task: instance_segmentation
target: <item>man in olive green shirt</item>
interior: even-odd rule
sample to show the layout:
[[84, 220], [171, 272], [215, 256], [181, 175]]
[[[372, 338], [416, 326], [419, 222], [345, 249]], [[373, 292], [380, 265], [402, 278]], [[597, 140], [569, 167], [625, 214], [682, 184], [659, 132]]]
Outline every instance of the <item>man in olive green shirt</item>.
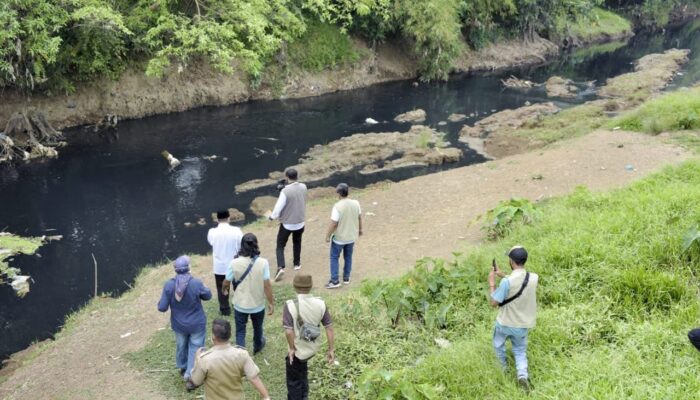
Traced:
[[355, 242], [362, 233], [362, 228], [361, 209], [358, 200], [348, 199], [349, 189], [348, 185], [342, 182], [335, 188], [340, 200], [332, 208], [331, 219], [326, 236], [326, 241], [331, 242], [330, 255], [330, 272], [331, 278], [324, 288], [331, 289], [337, 288], [341, 286], [339, 279], [339, 260], [341, 251], [344, 257], [343, 278], [343, 284], [350, 284], [350, 276], [352, 268], [352, 258]]
[[242, 386], [242, 377], [246, 377], [260, 394], [263, 399], [269, 400], [269, 394], [259, 376], [259, 369], [246, 350], [232, 346], [229, 342], [231, 335], [231, 327], [228, 321], [221, 319], [215, 319], [212, 326], [212, 335], [214, 346], [206, 352], [201, 348], [197, 351], [191, 377], [192, 383], [197, 386], [204, 384], [205, 390], [205, 396], [207, 400], [236, 400], [245, 398]]

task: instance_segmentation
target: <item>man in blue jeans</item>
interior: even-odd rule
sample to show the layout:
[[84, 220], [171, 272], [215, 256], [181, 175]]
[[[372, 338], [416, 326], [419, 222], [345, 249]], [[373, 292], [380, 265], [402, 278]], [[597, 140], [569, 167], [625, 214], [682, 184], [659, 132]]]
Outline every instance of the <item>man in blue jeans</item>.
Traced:
[[[498, 359], [503, 369], [507, 367], [505, 342], [511, 340], [516, 367], [518, 383], [524, 390], [529, 391], [530, 387], [527, 356], [527, 338], [529, 329], [534, 328], [536, 319], [536, 290], [538, 283], [538, 275], [525, 270], [524, 266], [528, 257], [527, 251], [521, 246], [514, 246], [507, 254], [512, 271], [507, 277], [498, 267], [494, 261], [489, 275], [490, 299], [492, 306], [499, 307], [493, 337], [493, 345]], [[496, 290], [495, 279], [496, 275], [503, 278]]]
[[165, 283], [158, 306], [159, 312], [166, 312], [169, 308], [171, 312], [171, 327], [176, 337], [176, 366], [184, 377], [187, 389], [192, 391], [195, 387], [189, 379], [194, 364], [196, 350], [204, 346], [206, 331], [206, 317], [200, 300], [211, 300], [212, 292], [198, 279], [191, 276], [190, 271], [190, 259], [186, 256], [180, 256], [175, 260], [174, 267], [176, 276]]
[[348, 198], [349, 190], [348, 184], [340, 183], [336, 188], [336, 192], [339, 197], [339, 201], [334, 205], [331, 215], [331, 221], [328, 228], [326, 236], [326, 241], [331, 242], [330, 255], [330, 268], [331, 278], [324, 288], [331, 289], [340, 287], [339, 274], [339, 260], [341, 251], [344, 257], [343, 282], [346, 285], [350, 283], [350, 276], [352, 268], [352, 258], [355, 242], [362, 233], [362, 222], [360, 205], [358, 201]]

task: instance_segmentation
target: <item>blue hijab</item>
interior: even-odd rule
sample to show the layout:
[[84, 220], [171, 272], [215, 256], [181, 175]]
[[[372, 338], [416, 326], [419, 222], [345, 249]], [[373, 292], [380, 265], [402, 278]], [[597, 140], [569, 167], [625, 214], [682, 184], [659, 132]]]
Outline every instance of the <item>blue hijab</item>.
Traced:
[[188, 284], [192, 277], [190, 273], [190, 260], [188, 256], [184, 255], [176, 258], [174, 265], [174, 269], [176, 273], [175, 282], [175, 297], [178, 302], [182, 300]]

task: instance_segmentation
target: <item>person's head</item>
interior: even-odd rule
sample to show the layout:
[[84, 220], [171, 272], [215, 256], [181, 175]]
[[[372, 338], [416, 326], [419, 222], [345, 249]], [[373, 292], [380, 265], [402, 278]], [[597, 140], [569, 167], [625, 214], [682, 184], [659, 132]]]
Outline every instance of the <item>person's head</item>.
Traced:
[[308, 294], [313, 286], [312, 276], [304, 274], [296, 274], [293, 281], [293, 286], [296, 292], [300, 294]]
[[231, 336], [231, 326], [229, 322], [224, 319], [218, 318], [213, 321], [212, 326], [212, 338], [215, 344], [223, 344], [228, 342]]
[[188, 256], [184, 255], [182, 255], [175, 260], [174, 265], [174, 269], [177, 274], [184, 274], [189, 272], [190, 268], [190, 260]]
[[349, 186], [345, 183], [339, 183], [336, 188], [336, 192], [341, 198], [345, 198], [348, 196], [349, 192]]
[[238, 255], [244, 257], [254, 257], [259, 255], [260, 251], [258, 245], [257, 237], [252, 233], [247, 233], [242, 237], [240, 249]]
[[230, 214], [228, 210], [221, 210], [217, 212], [217, 218], [218, 222], [223, 223], [228, 223], [230, 218]]
[[509, 250], [506, 255], [509, 257], [511, 268], [520, 268], [524, 267], [525, 263], [527, 262], [528, 256], [526, 249], [521, 246], [517, 245]]
[[285, 171], [285, 175], [288, 180], [292, 181], [296, 181], [298, 178], [298, 174], [297, 170], [293, 168], [290, 168]]

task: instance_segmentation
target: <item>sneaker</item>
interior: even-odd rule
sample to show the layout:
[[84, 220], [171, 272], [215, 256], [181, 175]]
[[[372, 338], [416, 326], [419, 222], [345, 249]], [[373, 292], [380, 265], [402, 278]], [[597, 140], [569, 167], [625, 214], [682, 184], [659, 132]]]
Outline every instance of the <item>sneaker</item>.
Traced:
[[254, 355], [255, 355], [263, 350], [266, 344], [266, 339], [263, 335], [261, 342], [262, 342], [260, 348], [256, 349], [254, 349], [253, 354]]
[[301, 269], [301, 265], [295, 265], [294, 268], [295, 271], [297, 271]]
[[325, 286], [326, 289], [333, 289], [341, 287], [341, 284], [338, 282], [335, 283], [331, 281], [329, 281]]
[[343, 284], [345, 285], [349, 285], [350, 283], [350, 279], [346, 279], [348, 280], [343, 280]]
[[185, 384], [186, 388], [187, 391], [190, 392], [196, 389], [197, 387], [192, 381], [188, 379]]
[[518, 378], [518, 384], [521, 388], [523, 390], [527, 393], [528, 392], [530, 392], [531, 388], [531, 386], [528, 378], [520, 377], [522, 378]]
[[277, 281], [281, 280], [284, 273], [284, 268], [278, 268], [277, 272], [275, 276], [274, 280]]

